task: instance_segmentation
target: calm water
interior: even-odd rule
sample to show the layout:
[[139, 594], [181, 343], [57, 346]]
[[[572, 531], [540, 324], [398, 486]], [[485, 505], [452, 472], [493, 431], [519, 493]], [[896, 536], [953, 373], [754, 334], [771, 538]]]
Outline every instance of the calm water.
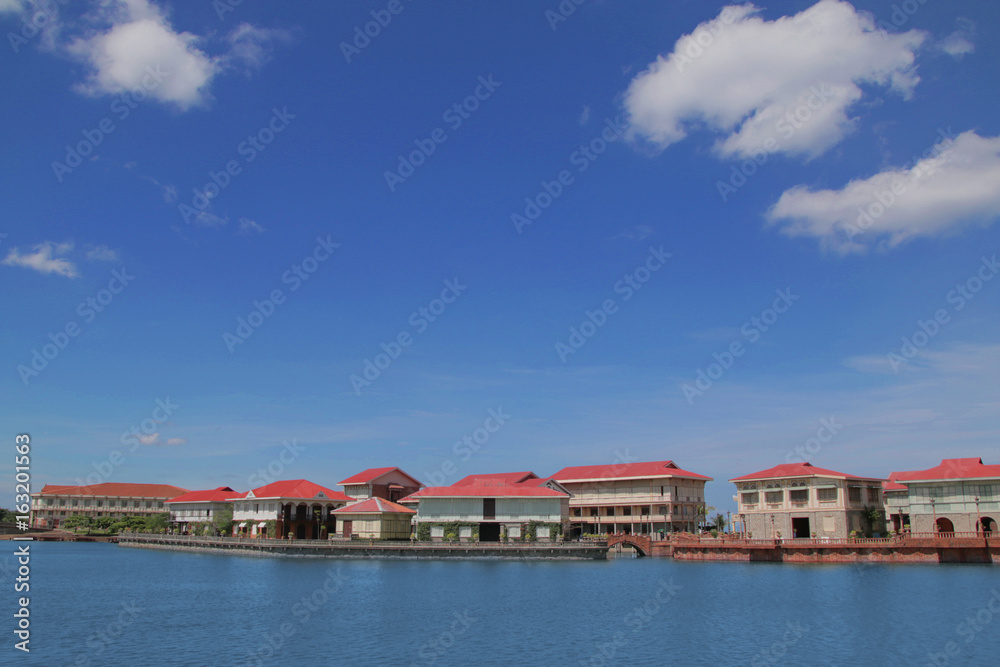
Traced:
[[[1000, 665], [1000, 618], [987, 607], [995, 591], [994, 609], [1000, 611], [1000, 568], [994, 566], [795, 566], [770, 564], [678, 563], [662, 559], [621, 559], [604, 562], [523, 563], [515, 562], [349, 561], [256, 558], [129, 549], [103, 544], [32, 544], [31, 578], [32, 652], [27, 657], [11, 648], [13, 623], [8, 613], [0, 664], [46, 665], [506, 665], [879, 665]], [[0, 542], [0, 583], [11, 601], [10, 542]]]

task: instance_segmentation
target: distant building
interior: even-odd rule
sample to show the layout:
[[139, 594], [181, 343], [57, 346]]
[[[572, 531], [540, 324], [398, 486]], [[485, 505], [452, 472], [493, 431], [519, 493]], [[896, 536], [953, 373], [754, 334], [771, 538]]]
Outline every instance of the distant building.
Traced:
[[892, 530], [901, 531], [910, 524], [909, 489], [896, 481], [900, 475], [911, 474], [904, 472], [892, 472], [887, 481], [883, 482], [883, 498], [887, 523]]
[[[229, 487], [219, 487], [211, 490], [190, 491], [165, 502], [165, 506], [170, 513], [170, 524], [172, 529], [178, 532], [185, 533], [190, 532], [196, 524], [207, 524], [213, 522], [220, 510], [232, 512], [234, 499], [246, 497], [246, 492], [237, 492]], [[202, 533], [215, 533], [211, 530], [204, 529]]]
[[860, 477], [816, 467], [808, 463], [790, 463], [731, 479], [738, 489], [738, 513], [747, 529], [754, 538], [788, 538], [809, 538], [814, 532], [818, 538], [846, 539], [851, 531], [864, 530], [867, 526], [864, 514], [865, 507], [883, 508], [882, 479]]
[[234, 536], [273, 538], [324, 539], [330, 534], [336, 533], [336, 516], [332, 511], [356, 500], [344, 494], [303, 479], [275, 482], [249, 491], [244, 498], [234, 500], [234, 523], [233, 532]]
[[354, 475], [340, 482], [345, 494], [358, 500], [363, 500], [375, 497], [395, 502], [419, 490], [423, 485], [420, 481], [396, 467], [384, 467], [382, 468], [371, 468]]
[[997, 521], [1000, 517], [1000, 465], [985, 465], [980, 458], [943, 459], [941, 464], [927, 470], [897, 473], [896, 482], [907, 488], [910, 520], [912, 532], [997, 532]]
[[339, 521], [334, 536], [348, 540], [353, 536], [369, 539], [382, 539], [403, 540], [410, 539], [412, 519], [416, 514], [414, 510], [378, 497], [374, 497], [336, 509], [333, 513]]
[[163, 503], [188, 491], [176, 486], [161, 484], [107, 483], [81, 486], [63, 485], [45, 485], [40, 492], [33, 493], [30, 522], [33, 527], [43, 527], [58, 528], [68, 516], [81, 515], [93, 518], [102, 517], [123, 518], [129, 516], [144, 517], [167, 511]]
[[563, 533], [569, 509], [569, 494], [545, 483], [532, 474], [532, 478], [525, 483], [512, 483], [497, 476], [482, 476], [448, 487], [427, 487], [402, 500], [402, 504], [417, 502], [418, 510], [415, 519], [419, 534], [421, 525], [426, 525], [428, 537], [442, 540], [451, 526], [456, 526], [456, 538], [470, 540], [476, 538], [482, 542], [497, 542], [503, 533], [510, 539], [520, 539], [534, 523], [536, 540], [554, 539]]
[[656, 534], [660, 532], [694, 531], [700, 520], [698, 508], [705, 505], [705, 484], [713, 478], [680, 469], [673, 461], [662, 461], [567, 467], [552, 475], [572, 496], [569, 503], [570, 507], [571, 536], [578, 536], [583, 533], [639, 533]]

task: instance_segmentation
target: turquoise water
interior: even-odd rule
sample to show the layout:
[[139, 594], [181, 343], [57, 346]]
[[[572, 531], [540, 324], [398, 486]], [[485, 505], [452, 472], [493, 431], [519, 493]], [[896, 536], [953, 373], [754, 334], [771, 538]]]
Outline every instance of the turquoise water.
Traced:
[[[2, 664], [46, 665], [534, 665], [1000, 665], [1000, 570], [995, 566], [881, 566], [682, 563], [664, 559], [621, 559], [604, 562], [502, 562], [348, 561], [260, 558], [130, 549], [105, 544], [45, 543], [31, 545], [31, 654], [13, 650], [14, 621], [8, 613]], [[12, 542], [0, 543], [0, 586], [12, 592]], [[14, 609], [13, 593], [7, 593], [8, 608]]]

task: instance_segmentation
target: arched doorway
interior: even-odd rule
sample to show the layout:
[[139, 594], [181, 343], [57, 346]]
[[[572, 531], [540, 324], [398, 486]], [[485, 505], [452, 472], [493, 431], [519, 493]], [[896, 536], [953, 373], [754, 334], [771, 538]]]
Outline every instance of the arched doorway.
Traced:
[[943, 517], [937, 519], [936, 526], [938, 533], [954, 533], [954, 527], [953, 522], [949, 519]]
[[993, 518], [986, 516], [982, 516], [979, 523], [981, 527], [977, 532], [982, 532], [988, 534], [997, 532], [997, 522]]

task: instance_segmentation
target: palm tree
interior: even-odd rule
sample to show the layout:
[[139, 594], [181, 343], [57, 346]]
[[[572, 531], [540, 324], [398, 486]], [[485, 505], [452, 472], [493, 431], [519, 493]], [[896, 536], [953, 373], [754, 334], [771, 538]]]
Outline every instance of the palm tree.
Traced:
[[707, 525], [707, 519], [709, 511], [715, 510], [716, 508], [712, 506], [707, 506], [703, 504], [696, 508], [696, 513], [700, 518], [700, 522], [702, 526]]
[[724, 533], [727, 526], [727, 521], [725, 516], [718, 512], [712, 519], [710, 524], [720, 533]]

